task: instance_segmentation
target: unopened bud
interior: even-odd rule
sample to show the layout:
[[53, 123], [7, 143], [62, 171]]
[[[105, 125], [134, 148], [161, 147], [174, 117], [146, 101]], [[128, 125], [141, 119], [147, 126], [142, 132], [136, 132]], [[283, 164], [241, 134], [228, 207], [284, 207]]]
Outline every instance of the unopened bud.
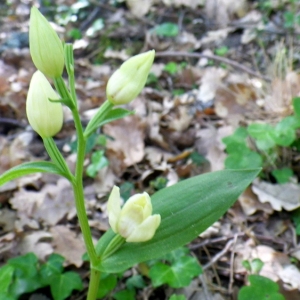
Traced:
[[61, 77], [64, 67], [64, 54], [63, 45], [57, 34], [43, 15], [39, 11], [36, 7], [32, 7], [31, 12], [30, 19], [29, 40], [31, 57], [37, 69], [41, 71], [44, 75], [52, 78]]
[[149, 73], [154, 60], [155, 55], [155, 51], [153, 50], [134, 56], [130, 58], [121, 65], [119, 69], [115, 71], [108, 81], [106, 91], [107, 99], [115, 105], [125, 104], [130, 102], [135, 99], [144, 87]]
[[49, 99], [54, 100], [59, 100], [59, 96], [57, 94], [53, 89], [47, 79], [40, 71], [36, 71], [32, 77], [29, 88], [26, 104], [26, 111], [29, 122], [33, 129], [43, 138], [52, 137], [61, 130], [63, 123], [63, 113], [62, 106], [60, 102], [55, 103], [50, 101]]

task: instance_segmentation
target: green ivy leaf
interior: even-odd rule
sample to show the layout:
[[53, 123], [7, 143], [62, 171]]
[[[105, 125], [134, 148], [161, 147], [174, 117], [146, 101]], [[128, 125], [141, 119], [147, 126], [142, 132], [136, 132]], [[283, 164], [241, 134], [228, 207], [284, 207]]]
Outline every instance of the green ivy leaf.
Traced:
[[137, 288], [141, 289], [145, 287], [146, 285], [146, 284], [142, 276], [140, 275], [136, 275], [132, 276], [126, 280], [126, 287], [130, 290]]
[[253, 123], [248, 126], [247, 130], [250, 136], [256, 139], [261, 140], [265, 139], [268, 134], [273, 132], [274, 128], [269, 124], [263, 123]]
[[202, 269], [195, 258], [190, 256], [184, 256], [179, 258], [170, 266], [159, 262], [150, 268], [149, 275], [150, 279], [151, 278], [153, 286], [155, 287], [159, 286], [163, 284], [167, 284], [171, 287], [175, 288], [179, 288], [187, 286], [190, 284], [192, 279], [202, 273]]
[[248, 149], [248, 151], [242, 152], [236, 152], [228, 155], [225, 160], [225, 165], [226, 169], [248, 169], [252, 167], [262, 167], [263, 161], [261, 155], [256, 152], [252, 151]]
[[70, 271], [64, 273], [57, 276], [56, 276], [55, 280], [52, 280], [50, 286], [52, 295], [54, 299], [55, 300], [63, 300], [70, 296], [73, 290], [82, 290], [83, 286], [82, 281], [79, 275], [80, 274]]
[[126, 290], [128, 289], [124, 290], [118, 292], [113, 295], [113, 298], [117, 300], [133, 300], [137, 299], [135, 297], [135, 290]]
[[278, 284], [267, 278], [259, 275], [250, 275], [248, 278], [251, 285], [242, 287], [238, 295], [238, 300], [285, 300], [284, 296], [282, 294], [278, 293], [279, 289], [279, 288]]
[[[157, 192], [152, 196], [153, 214], [157, 213], [161, 215], [161, 223], [153, 239], [143, 243], [126, 243], [114, 253], [100, 263], [97, 267], [100, 271], [107, 272], [120, 272], [137, 263], [153, 259], [158, 258], [173, 250], [186, 244], [195, 238], [202, 232], [220, 218], [235, 201], [237, 198], [258, 174], [260, 170], [256, 169], [254, 170], [226, 170], [200, 175], [180, 182], [175, 185], [165, 188]], [[112, 230], [108, 230], [105, 234], [99, 241], [96, 247], [97, 254], [101, 256], [108, 244], [115, 235]]]
[[11, 181], [12, 180], [23, 176], [26, 175], [39, 172], [43, 173], [47, 172], [48, 173], [57, 174], [65, 177], [69, 179], [68, 175], [61, 171], [55, 164], [50, 162], [41, 161], [39, 162], [34, 162], [24, 163], [20, 165], [14, 167], [3, 173], [0, 177], [0, 186], [7, 182]]
[[62, 273], [64, 269], [63, 264], [64, 260], [65, 260], [63, 256], [54, 253], [49, 256], [47, 262], [42, 265], [39, 272], [41, 277], [42, 282], [46, 285], [50, 283], [48, 282], [51, 282], [51, 277], [54, 276], [58, 275]]
[[274, 170], [271, 172], [273, 176], [274, 176], [276, 180], [279, 184], [283, 184], [289, 182], [290, 179], [294, 174], [292, 169], [285, 167], [287, 168], [278, 169]]
[[293, 107], [295, 115], [299, 118], [300, 116], [300, 97], [294, 97], [293, 100]]
[[100, 151], [95, 151], [92, 155], [91, 159], [91, 163], [87, 168], [87, 175], [92, 178], [94, 178], [97, 174], [99, 170], [107, 166], [109, 163], [108, 159], [105, 157], [104, 150], [98, 150]]
[[173, 275], [171, 267], [161, 262], [159, 262], [154, 265], [151, 268], [149, 272], [149, 276], [151, 279], [153, 287], [157, 287], [170, 282], [173, 280]]
[[115, 274], [101, 273], [100, 279], [101, 285], [100, 283], [99, 288], [97, 294], [97, 298], [102, 298], [104, 297], [116, 287], [117, 283], [117, 278]]
[[156, 26], [153, 30], [153, 32], [157, 34], [158, 36], [165, 37], [176, 37], [179, 33], [179, 28], [177, 24], [169, 22], [167, 22]]
[[169, 299], [170, 300], [186, 300], [186, 297], [183, 295], [177, 295], [173, 294]]
[[16, 298], [21, 295], [25, 293], [31, 292], [43, 286], [42, 282], [40, 280], [37, 269], [38, 265], [38, 260], [35, 254], [29, 252], [28, 254], [10, 259], [7, 263], [14, 268], [14, 279], [9, 289], [9, 294]]
[[295, 140], [296, 138], [296, 134], [294, 129], [292, 128], [282, 128], [280, 125], [280, 123], [278, 123], [273, 134], [273, 138], [277, 145], [287, 147], [291, 145]]
[[[14, 267], [10, 265], [7, 264], [0, 268], [0, 293], [7, 293], [8, 291], [8, 289], [13, 279], [14, 269]], [[5, 299], [7, 298], [2, 298]]]

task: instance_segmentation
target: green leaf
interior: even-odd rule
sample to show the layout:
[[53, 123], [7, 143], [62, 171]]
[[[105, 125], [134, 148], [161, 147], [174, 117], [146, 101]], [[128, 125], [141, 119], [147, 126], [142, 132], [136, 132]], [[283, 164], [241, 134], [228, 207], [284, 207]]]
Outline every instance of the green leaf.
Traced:
[[135, 297], [135, 290], [126, 290], [128, 289], [124, 290], [118, 292], [113, 295], [113, 298], [117, 300], [133, 300], [137, 299]]
[[58, 275], [62, 273], [64, 269], [63, 264], [64, 260], [65, 260], [63, 256], [54, 253], [50, 255], [46, 263], [41, 266], [40, 270], [39, 274], [40, 272], [42, 282], [46, 285], [50, 283], [51, 281], [51, 277], [54, 276]]
[[293, 106], [295, 115], [299, 118], [300, 116], [300, 97], [294, 97], [293, 100]]
[[84, 132], [84, 136], [86, 137], [90, 136], [93, 132], [95, 130], [99, 127], [112, 121], [120, 119], [126, 116], [134, 114], [134, 112], [121, 108], [112, 109], [113, 105], [112, 103], [111, 103], [107, 100], [99, 109], [95, 116], [91, 119], [86, 128]]
[[[226, 170], [200, 175], [180, 182], [175, 185], [165, 188], [155, 193], [152, 197], [153, 213], [157, 213], [161, 215], [161, 224], [152, 240], [142, 243], [126, 243], [112, 255], [101, 262], [97, 267], [100, 271], [112, 273], [122, 271], [135, 264], [140, 262], [158, 258], [171, 251], [186, 244], [195, 238], [202, 232], [220, 218], [235, 201], [237, 198], [259, 173], [260, 169], [253, 170]], [[96, 249], [98, 254], [102, 254], [111, 240], [115, 235], [111, 229], [99, 240]]]
[[290, 179], [294, 174], [292, 169], [285, 167], [287, 168], [278, 169], [274, 170], [271, 172], [273, 176], [274, 176], [276, 180], [279, 184], [283, 184], [289, 182]]
[[0, 292], [0, 299], [11, 300], [16, 300], [16, 298], [11, 295], [8, 295], [10, 294]]
[[247, 278], [249, 279], [251, 285], [242, 287], [238, 295], [238, 300], [285, 300], [285, 298], [279, 292], [278, 294], [279, 288], [278, 284], [267, 278], [259, 275], [251, 275]]
[[9, 289], [10, 293], [9, 294], [15, 297], [17, 297], [25, 293], [31, 292], [43, 286], [41, 282], [37, 271], [38, 265], [38, 260], [35, 254], [29, 252], [28, 254], [10, 259], [7, 263], [14, 268], [14, 279]]
[[170, 62], [166, 64], [164, 68], [164, 71], [168, 72], [171, 75], [177, 74], [175, 73], [178, 72], [178, 64], [174, 62]]
[[102, 298], [104, 297], [116, 287], [117, 283], [117, 279], [115, 274], [113, 274], [101, 273], [100, 281], [101, 283], [99, 286], [98, 292], [97, 294], [97, 298]]
[[287, 128], [280, 126], [280, 123], [278, 123], [275, 128], [275, 130], [273, 134], [273, 138], [277, 145], [287, 147], [289, 146], [295, 141], [296, 137], [295, 129], [291, 128]]
[[186, 297], [183, 295], [178, 295], [174, 294], [168, 299], [171, 300], [186, 300]]
[[283, 131], [286, 129], [287, 129], [291, 128], [296, 130], [296, 129], [300, 128], [300, 118], [297, 116], [294, 115], [283, 118], [277, 125], [277, 128]]
[[126, 287], [130, 290], [137, 288], [141, 289], [145, 287], [146, 285], [146, 284], [142, 276], [140, 275], [136, 275], [132, 276], [126, 280]]
[[173, 275], [171, 267], [161, 262], [159, 262], [152, 266], [149, 272], [149, 276], [151, 279], [153, 287], [157, 287], [169, 282], [173, 280]]
[[[8, 289], [12, 281], [14, 272], [14, 267], [8, 264], [0, 268], [0, 293], [7, 293], [8, 291]], [[4, 297], [3, 299], [5, 299]]]
[[105, 157], [104, 150], [98, 150], [100, 151], [95, 151], [92, 155], [91, 160], [91, 164], [88, 166], [86, 171], [88, 176], [92, 178], [94, 178], [97, 174], [99, 170], [107, 166], [109, 163], [108, 159]]
[[37, 273], [38, 260], [35, 254], [33, 253], [27, 253], [27, 254], [13, 258], [8, 260], [8, 264], [11, 266], [15, 268], [16, 276], [32, 277], [36, 275]]
[[232, 150], [235, 151], [235, 147], [238, 145], [242, 145], [245, 147], [246, 147], [246, 143], [245, 141], [248, 135], [247, 129], [243, 127], [238, 127], [233, 134], [222, 139], [222, 141], [226, 146], [226, 150], [229, 154], [231, 152], [229, 148], [230, 148], [232, 144]]
[[82, 281], [80, 277], [77, 273], [70, 271], [56, 276], [55, 280], [52, 280], [51, 284], [50, 284], [52, 296], [53, 296], [54, 300], [63, 300], [70, 296], [73, 290], [82, 290], [83, 286]]
[[246, 152], [241, 152], [243, 153], [238, 152], [228, 155], [225, 160], [225, 165], [226, 169], [248, 169], [252, 167], [256, 167], [257, 168], [262, 166], [263, 162], [261, 155], [253, 151], [249, 150]]
[[273, 128], [270, 124], [262, 123], [253, 123], [248, 126], [247, 130], [250, 136], [256, 139], [260, 139], [259, 140], [265, 139], [266, 135], [269, 133], [273, 132]]
[[103, 126], [103, 125], [119, 119], [123, 118], [127, 116], [135, 114], [134, 113], [134, 111], [127, 110], [122, 108], [117, 108], [110, 111], [106, 114], [104, 119], [100, 122], [99, 122], [97, 127]]
[[65, 177], [70, 180], [70, 178], [68, 178], [68, 175], [61, 171], [54, 163], [42, 161], [38, 161], [40, 162], [32, 162], [24, 163], [20, 165], [14, 167], [3, 173], [0, 177], [0, 186], [7, 182], [11, 181], [12, 180], [29, 174], [36, 173], [40, 172], [45, 173], [45, 172], [50, 173], [57, 174]]
[[197, 276], [202, 273], [202, 270], [198, 263], [196, 259], [190, 256], [184, 256], [177, 259], [172, 266], [168, 266], [160, 262], [151, 267], [149, 273], [149, 277], [151, 278], [153, 286], [155, 287], [159, 286], [163, 284], [167, 284], [171, 287], [175, 288], [179, 288], [187, 286], [190, 284], [193, 277]]
[[153, 30], [153, 32], [157, 34], [158, 36], [167, 37], [176, 37], [179, 33], [179, 28], [177, 24], [169, 22], [167, 22], [156, 26]]

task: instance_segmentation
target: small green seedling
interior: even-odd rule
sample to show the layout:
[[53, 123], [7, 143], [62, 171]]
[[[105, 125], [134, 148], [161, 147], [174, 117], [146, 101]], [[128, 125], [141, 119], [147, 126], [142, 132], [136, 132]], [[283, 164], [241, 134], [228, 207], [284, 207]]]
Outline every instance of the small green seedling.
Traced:
[[61, 256], [57, 254], [51, 254], [44, 264], [39, 263], [36, 255], [32, 253], [29, 253], [25, 255], [10, 259], [5, 266], [0, 268], [0, 299], [13, 300], [17, 299], [22, 295], [36, 290], [43, 287], [50, 286], [51, 293], [54, 300], [63, 300], [69, 297], [73, 290], [82, 290], [83, 286], [80, 275], [72, 271], [64, 272], [63, 263], [65, 259]]
[[284, 296], [283, 295], [279, 293], [279, 285], [268, 278], [258, 275], [249, 275], [248, 279], [251, 285], [242, 287], [238, 295], [238, 300], [285, 300]]

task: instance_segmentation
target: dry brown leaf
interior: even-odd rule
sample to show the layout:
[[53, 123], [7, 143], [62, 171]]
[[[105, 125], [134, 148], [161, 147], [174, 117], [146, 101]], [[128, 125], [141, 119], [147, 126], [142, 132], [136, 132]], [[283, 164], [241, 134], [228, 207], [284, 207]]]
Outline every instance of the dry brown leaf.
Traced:
[[52, 226], [57, 224], [64, 216], [68, 215], [69, 219], [73, 218], [76, 214], [73, 194], [69, 181], [63, 178], [60, 178], [55, 186], [51, 184], [45, 186], [42, 191], [44, 195], [43, 201], [37, 208], [34, 216], [43, 220], [48, 224]]
[[65, 226], [59, 225], [51, 228], [50, 231], [53, 237], [52, 244], [56, 253], [60, 254], [66, 258], [66, 264], [74, 264], [77, 268], [81, 267], [82, 263], [82, 256], [86, 251], [84, 244], [83, 239], [74, 232]]
[[[24, 237], [21, 241], [17, 247], [17, 249], [20, 253], [21, 254], [25, 254], [29, 252], [34, 252], [40, 260], [45, 260], [47, 256], [53, 253], [53, 248], [50, 242], [52, 235], [48, 232], [44, 231], [36, 231], [34, 232], [29, 234]], [[49, 242], [45, 242], [45, 240], [48, 240]]]
[[14, 225], [16, 218], [16, 212], [12, 210], [5, 208], [4, 208], [0, 210], [0, 220], [1, 232], [7, 232], [14, 229]]
[[141, 17], [148, 13], [150, 8], [151, 8], [153, 0], [142, 0], [144, 1], [136, 0], [126, 0], [126, 4], [127, 4], [132, 14], [136, 16], [137, 17]]
[[226, 76], [227, 72], [227, 71], [221, 68], [211, 67], [206, 69], [201, 79], [201, 83], [199, 89], [199, 91], [197, 95], [197, 99], [201, 101], [201, 102], [205, 104], [209, 101], [211, 101], [215, 98], [217, 90], [222, 86], [222, 79]]
[[282, 208], [288, 211], [291, 211], [299, 207], [300, 207], [300, 188], [298, 184], [293, 183], [277, 184], [273, 184], [255, 179], [252, 185], [253, 192], [257, 195], [260, 202], [264, 203], [269, 202], [274, 210], [278, 211], [282, 211]]
[[163, 0], [163, 3], [167, 6], [176, 6], [174, 7], [184, 6], [193, 8], [193, 9], [197, 7], [197, 6], [204, 5], [205, 1], [206, 0]]
[[141, 119], [136, 116], [131, 116], [111, 123], [104, 126], [104, 133], [111, 137], [114, 140], [108, 139], [107, 146], [107, 155], [112, 165], [113, 170], [118, 174], [122, 173], [127, 167], [135, 164], [139, 162], [143, 159], [144, 155], [144, 146], [145, 126]]
[[286, 254], [276, 251], [270, 247], [263, 245], [255, 246], [252, 240], [247, 240], [249, 241], [245, 243], [243, 242], [238, 245], [236, 245], [235, 250], [236, 253], [234, 265], [235, 267], [235, 272], [240, 273], [245, 272], [245, 268], [241, 265], [243, 260], [247, 260], [251, 261], [254, 259], [259, 258], [264, 263], [261, 272], [260, 270], [260, 275], [267, 277], [276, 282], [280, 280], [284, 281], [284, 288], [288, 290], [296, 289], [300, 288], [299, 281], [300, 283], [300, 272], [294, 265], [290, 263], [290, 259]]
[[264, 211], [268, 214], [272, 214], [273, 210], [270, 204], [268, 203], [262, 203], [258, 201], [258, 197], [253, 192], [249, 186], [242, 194], [238, 199], [244, 213], [248, 216], [252, 215], [253, 214], [258, 210]]
[[247, 11], [248, 5], [248, 4], [246, 0], [238, 0], [240, 1], [232, 0], [210, 0], [205, 2], [205, 12], [208, 18], [209, 18], [214, 21], [214, 24], [224, 28], [233, 18], [235, 16], [241, 17], [245, 15]]

